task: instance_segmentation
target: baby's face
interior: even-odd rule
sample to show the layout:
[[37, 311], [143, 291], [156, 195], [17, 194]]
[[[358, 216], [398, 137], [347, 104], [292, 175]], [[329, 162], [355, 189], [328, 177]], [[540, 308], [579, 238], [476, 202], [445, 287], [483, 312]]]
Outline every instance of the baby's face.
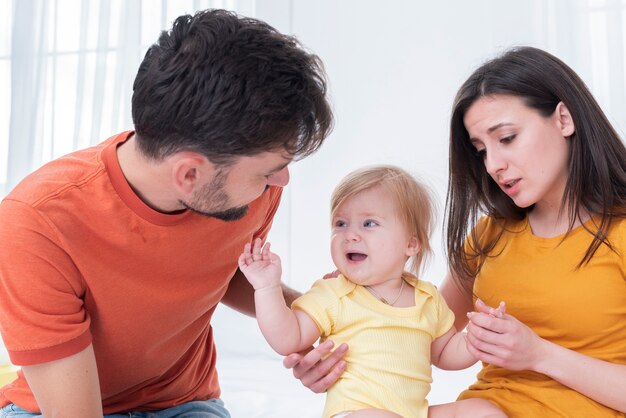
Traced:
[[398, 210], [395, 202], [391, 195], [380, 186], [363, 191], [348, 199], [338, 208], [332, 220], [331, 253], [334, 262], [338, 269], [352, 282], [362, 285], [373, 285], [401, 276], [408, 256], [416, 254], [411, 245], [416, 241], [410, 237], [398, 215]]

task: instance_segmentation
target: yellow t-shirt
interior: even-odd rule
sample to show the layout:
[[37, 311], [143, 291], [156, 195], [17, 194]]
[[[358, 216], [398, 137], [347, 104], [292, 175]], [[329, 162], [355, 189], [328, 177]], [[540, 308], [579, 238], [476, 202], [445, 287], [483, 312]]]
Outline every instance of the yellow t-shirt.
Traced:
[[[531, 328], [542, 338], [583, 354], [617, 364], [626, 364], [626, 220], [616, 221], [609, 232], [608, 239], [617, 251], [617, 254], [604, 245], [599, 248], [589, 263], [576, 269], [593, 237], [581, 226], [571, 231], [567, 237], [541, 238], [533, 235], [526, 219], [508, 227], [493, 252], [498, 255], [486, 259], [474, 285], [474, 294], [493, 307], [502, 299], [507, 305], [507, 312]], [[564, 417], [598, 418], [625, 417], [621, 413], [600, 404], [542, 374], [529, 371], [511, 371], [485, 363], [476, 383], [460, 395], [459, 399], [484, 398], [496, 403], [510, 418], [533, 417], [549, 418]], [[499, 229], [491, 218], [483, 218], [476, 228], [489, 236]], [[593, 229], [593, 219], [584, 225]]]
[[330, 338], [338, 345], [345, 342], [351, 346], [346, 356], [347, 368], [338, 381], [329, 389], [323, 416], [330, 417], [340, 412], [370, 408], [380, 408], [395, 412], [405, 418], [427, 418], [428, 406], [425, 398], [430, 389], [431, 377], [430, 348], [433, 340], [447, 332], [454, 323], [454, 315], [438, 292], [435, 286], [406, 273], [407, 282], [415, 288], [415, 306], [403, 308], [389, 306], [377, 299], [366, 289], [349, 281], [342, 274], [337, 279], [316, 281], [310, 291], [293, 302], [292, 308], [304, 311], [317, 323], [323, 341]]

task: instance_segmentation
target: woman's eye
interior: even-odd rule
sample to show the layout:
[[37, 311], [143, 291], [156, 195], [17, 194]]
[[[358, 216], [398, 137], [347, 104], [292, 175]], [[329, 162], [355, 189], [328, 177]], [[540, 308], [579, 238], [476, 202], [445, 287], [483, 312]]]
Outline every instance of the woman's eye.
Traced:
[[479, 149], [481, 150], [476, 150], [475, 153], [476, 157], [480, 159], [484, 160], [486, 156], [486, 149]]
[[505, 137], [504, 137], [500, 139], [500, 142], [504, 144], [507, 144], [513, 141], [516, 137], [516, 135], [510, 135]]

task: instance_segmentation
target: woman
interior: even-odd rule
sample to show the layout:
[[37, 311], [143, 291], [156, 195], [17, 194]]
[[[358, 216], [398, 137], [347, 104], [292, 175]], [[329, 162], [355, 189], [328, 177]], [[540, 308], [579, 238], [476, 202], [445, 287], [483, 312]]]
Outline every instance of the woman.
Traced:
[[[452, 273], [440, 289], [457, 317], [457, 328], [468, 323], [464, 312], [472, 309], [472, 296], [477, 297], [476, 313], [469, 315], [468, 340], [475, 355], [485, 363], [476, 383], [460, 395], [461, 399], [480, 397], [496, 403], [511, 417], [533, 416], [550, 417], [618, 417], [626, 410], [626, 260], [626, 148], [581, 79], [561, 61], [544, 51], [529, 47], [514, 49], [478, 68], [460, 88], [453, 109], [450, 140], [450, 173], [447, 208], [448, 248]], [[501, 318], [490, 316], [482, 301], [494, 306], [504, 299], [508, 314]], [[488, 215], [476, 222], [482, 212]]]
[[[450, 141], [450, 174], [447, 204], [448, 244], [451, 272], [440, 289], [454, 313], [458, 330], [468, 325], [469, 348], [484, 364], [476, 383], [460, 395], [460, 399], [481, 398], [492, 401], [511, 417], [623, 417], [626, 410], [626, 201], [626, 148], [581, 79], [559, 59], [539, 49], [527, 47], [514, 49], [478, 68], [460, 88], [453, 107]], [[331, 385], [345, 366], [340, 359], [345, 346], [322, 362], [314, 365], [330, 348], [324, 345], [303, 358], [291, 355], [284, 362], [304, 384], [318, 392]], [[500, 317], [488, 312], [505, 300], [507, 313]]]

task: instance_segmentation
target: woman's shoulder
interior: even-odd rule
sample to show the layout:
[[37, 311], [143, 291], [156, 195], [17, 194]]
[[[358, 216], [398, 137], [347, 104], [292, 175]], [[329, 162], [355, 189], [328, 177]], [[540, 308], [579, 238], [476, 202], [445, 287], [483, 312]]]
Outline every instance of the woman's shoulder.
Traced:
[[626, 250], [626, 218], [618, 218], [613, 221], [610, 229], [608, 233], [608, 237], [611, 242], [623, 251]]
[[616, 218], [614, 221], [614, 227], [618, 232], [622, 232], [626, 231], [626, 217], [622, 218]]

